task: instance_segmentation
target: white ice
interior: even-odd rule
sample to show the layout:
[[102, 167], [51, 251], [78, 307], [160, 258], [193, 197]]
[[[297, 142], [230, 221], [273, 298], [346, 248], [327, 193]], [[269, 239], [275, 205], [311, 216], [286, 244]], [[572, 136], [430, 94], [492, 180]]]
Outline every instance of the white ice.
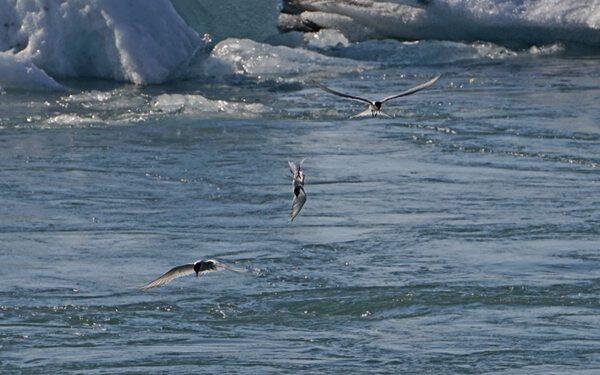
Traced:
[[64, 90], [64, 87], [62, 86], [44, 72], [30, 62], [21, 60], [9, 53], [4, 53], [0, 52], [0, 89], [11, 89], [34, 90]]
[[274, 46], [245, 39], [229, 38], [217, 44], [204, 65], [204, 73], [210, 76], [219, 77], [231, 75], [242, 75], [260, 79], [264, 77], [276, 77], [284, 80], [291, 76], [301, 74], [339, 74], [364, 69], [369, 64], [347, 59], [327, 56], [316, 52], [300, 48], [292, 48], [284, 46]]
[[162, 94], [154, 99], [152, 106], [155, 111], [160, 111], [166, 113], [176, 113], [184, 115], [196, 115], [200, 114], [207, 115], [214, 117], [254, 118], [271, 111], [267, 106], [257, 103], [232, 102], [223, 100], [211, 100], [201, 95], [193, 94]]
[[[392, 1], [376, 1], [298, 0], [306, 10], [300, 16], [302, 20], [315, 24], [323, 28], [339, 30], [352, 41], [356, 41], [377, 38], [392, 38], [417, 40], [428, 39], [464, 41], [482, 41], [519, 43], [528, 45], [561, 42], [574, 42], [600, 47], [600, 3], [596, 0], [567, 1], [561, 0], [443, 0], [421, 1], [402, 0]], [[279, 20], [285, 22], [286, 16]]]
[[[161, 83], [173, 78], [185, 71], [190, 60], [202, 43], [198, 34], [189, 27], [177, 13], [169, 0], [75, 0], [63, 1], [12, 0], [0, 2], [0, 51], [14, 55], [21, 61], [26, 61], [54, 78], [83, 77], [103, 78], [140, 84]], [[0, 76], [6, 73], [0, 70]]]

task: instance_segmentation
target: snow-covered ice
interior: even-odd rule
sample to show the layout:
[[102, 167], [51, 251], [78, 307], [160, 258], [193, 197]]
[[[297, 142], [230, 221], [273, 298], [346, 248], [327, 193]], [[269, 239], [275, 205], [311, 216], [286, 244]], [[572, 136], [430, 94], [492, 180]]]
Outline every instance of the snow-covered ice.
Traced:
[[162, 83], [182, 73], [202, 43], [198, 34], [189, 27], [177, 13], [168, 0], [72, 0], [64, 2], [25, 0], [14, 0], [0, 3], [0, 25], [4, 26], [0, 34], [0, 50], [16, 56], [21, 61], [27, 61], [54, 78], [81, 77], [103, 78], [140, 84]]

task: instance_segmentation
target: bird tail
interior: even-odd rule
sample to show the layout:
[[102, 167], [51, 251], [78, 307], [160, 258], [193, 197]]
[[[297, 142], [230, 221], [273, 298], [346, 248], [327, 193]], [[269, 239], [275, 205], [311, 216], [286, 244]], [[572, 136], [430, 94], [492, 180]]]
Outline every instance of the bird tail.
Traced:
[[368, 108], [362, 112], [359, 113], [355, 115], [350, 117], [350, 119], [352, 119], [364, 117], [370, 117], [372, 116], [372, 112], [370, 108]]
[[295, 176], [299, 168], [300, 167], [293, 162], [288, 160], [288, 163], [290, 171], [293, 176]]

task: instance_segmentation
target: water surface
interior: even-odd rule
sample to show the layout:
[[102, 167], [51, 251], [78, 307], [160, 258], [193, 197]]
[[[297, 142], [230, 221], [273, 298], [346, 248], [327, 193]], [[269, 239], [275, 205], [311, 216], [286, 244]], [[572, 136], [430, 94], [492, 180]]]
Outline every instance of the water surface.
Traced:
[[[89, 81], [65, 82], [74, 91], [66, 94], [7, 92], [0, 96], [0, 273], [0, 368], [2, 373], [286, 373], [399, 372], [440, 374], [467, 373], [594, 373], [600, 370], [600, 174], [600, 67], [598, 57], [566, 54], [473, 57], [421, 65], [403, 60], [359, 61], [351, 48], [369, 49], [384, 57], [396, 44], [385, 41], [326, 51], [336, 64], [307, 67], [300, 62], [295, 73], [190, 81], [145, 88]], [[438, 73], [445, 74], [435, 87], [386, 108], [396, 119], [345, 120], [363, 107], [324, 94], [306, 82], [315, 77], [341, 90], [385, 95], [424, 81]], [[144, 294], [135, 289], [173, 266], [209, 256], [249, 269], [246, 274], [216, 273], [199, 280], [185, 278]], [[305, 158], [307, 203], [296, 222], [288, 223], [292, 188], [286, 160]], [[203, 110], [198, 104], [157, 106], [155, 100], [161, 95], [187, 94], [228, 101], [221, 110]], [[267, 106], [254, 112], [230, 104], [244, 101]]]

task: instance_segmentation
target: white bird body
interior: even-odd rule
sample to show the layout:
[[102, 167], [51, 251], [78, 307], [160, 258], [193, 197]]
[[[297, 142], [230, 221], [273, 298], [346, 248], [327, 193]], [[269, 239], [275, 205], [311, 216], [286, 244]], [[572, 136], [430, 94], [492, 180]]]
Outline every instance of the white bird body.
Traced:
[[373, 117], [381, 116], [390, 118], [392, 117], [381, 111], [382, 105], [387, 101], [401, 97], [410, 95], [429, 87], [435, 83], [442, 75], [438, 75], [431, 80], [395, 95], [391, 95], [380, 100], [372, 101], [372, 100], [361, 97], [343, 93], [329, 88], [319, 83], [315, 83], [318, 87], [327, 92], [347, 99], [366, 103], [368, 106], [366, 110], [349, 118], [353, 118], [364, 117], [370, 115]]

